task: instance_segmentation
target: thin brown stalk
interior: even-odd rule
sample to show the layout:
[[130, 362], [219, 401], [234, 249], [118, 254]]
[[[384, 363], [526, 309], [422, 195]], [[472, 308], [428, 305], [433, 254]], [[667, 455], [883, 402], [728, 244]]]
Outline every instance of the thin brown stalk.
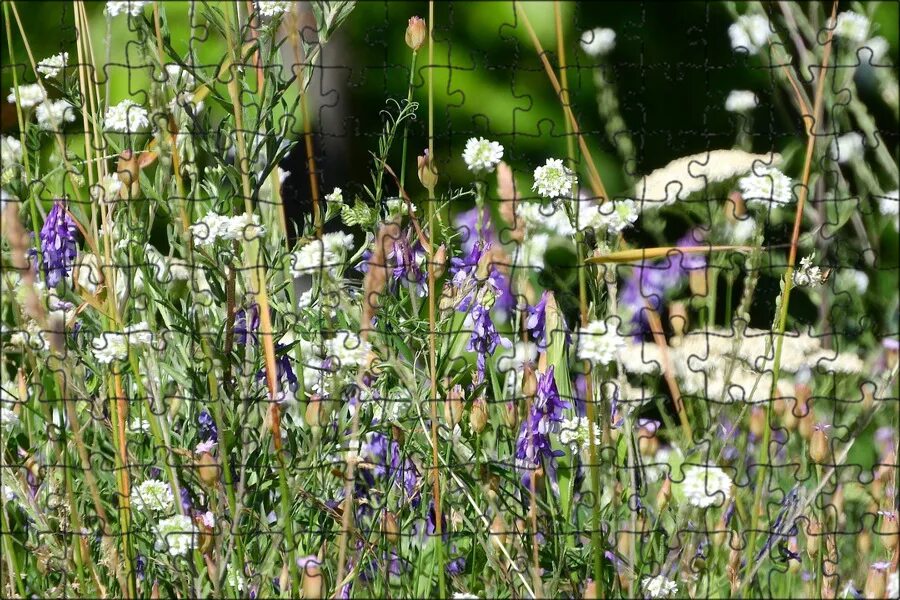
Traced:
[[681, 393], [673, 374], [672, 364], [661, 320], [658, 314], [653, 308], [649, 300], [645, 299], [645, 312], [651, 327], [651, 331], [655, 342], [660, 350], [663, 374], [672, 397], [681, 423], [684, 436], [688, 443], [693, 443], [692, 430], [687, 417]]

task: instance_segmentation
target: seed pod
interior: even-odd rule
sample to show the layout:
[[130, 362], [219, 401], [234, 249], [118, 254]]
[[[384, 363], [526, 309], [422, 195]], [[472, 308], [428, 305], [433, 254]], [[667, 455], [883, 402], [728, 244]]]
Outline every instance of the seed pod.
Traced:
[[301, 586], [304, 599], [318, 599], [323, 598], [322, 594], [324, 579], [321, 573], [319, 560], [315, 557], [308, 557], [304, 559], [298, 560], [298, 564], [303, 571], [303, 578]]
[[386, 511], [382, 517], [382, 527], [385, 537], [390, 544], [397, 544], [400, 539], [400, 530], [395, 516], [391, 511]]
[[[809, 455], [811, 460], [817, 464], [823, 464], [828, 460], [830, 453], [829, 442], [823, 427], [816, 427], [813, 432], [809, 444]], [[811, 417], [807, 417], [803, 420], [811, 419]]]
[[883, 511], [881, 514], [881, 531], [879, 532], [882, 542], [887, 550], [892, 552], [898, 547], [898, 535], [900, 535], [900, 531], [898, 531], [898, 517], [896, 512]]
[[469, 416], [469, 422], [471, 429], [474, 433], [480, 433], [485, 427], [488, 421], [488, 415], [486, 401], [481, 397], [480, 397], [474, 401]]
[[868, 574], [864, 590], [864, 594], [867, 599], [880, 599], [886, 597], [886, 585], [887, 581], [886, 577], [887, 573], [881, 564], [876, 563], [869, 568]]
[[421, 17], [413, 16], [409, 20], [407, 29], [405, 35], [405, 40], [410, 49], [416, 52], [421, 48], [427, 38], [428, 33], [426, 23]]
[[120, 155], [118, 161], [116, 174], [124, 186], [121, 193], [124, 199], [137, 199], [140, 195], [140, 165], [138, 155], [130, 149], [124, 149]]
[[688, 326], [688, 312], [685, 303], [681, 302], [674, 302], [669, 309], [669, 323], [676, 337], [682, 337]]
[[816, 520], [811, 520], [807, 526], [806, 539], [807, 553], [809, 557], [814, 559], [819, 554], [819, 545], [821, 540], [822, 530], [822, 525], [820, 521]]
[[198, 473], [202, 482], [208, 486], [213, 486], [219, 481], [221, 470], [217, 462], [216, 458], [212, 456], [209, 452], [203, 452], [200, 456], [197, 462], [198, 466]]
[[666, 475], [665, 478], [659, 491], [656, 497], [656, 504], [657, 508], [661, 513], [667, 507], [672, 495], [672, 486], [671, 479]]
[[445, 419], [451, 428], [455, 427], [460, 421], [463, 411], [464, 406], [463, 401], [463, 389], [461, 385], [457, 384], [448, 392], [447, 397], [444, 403], [444, 415]]
[[433, 258], [433, 267], [435, 280], [439, 278], [446, 272], [447, 254], [446, 246], [442, 243], [435, 252]]
[[313, 395], [309, 400], [305, 412], [305, 420], [308, 425], [313, 428], [318, 428], [322, 426], [324, 419], [323, 403], [319, 395]]
[[425, 153], [417, 158], [418, 174], [420, 181], [424, 187], [430, 191], [433, 191], [438, 182], [438, 174], [432, 157], [430, 157], [426, 149]]

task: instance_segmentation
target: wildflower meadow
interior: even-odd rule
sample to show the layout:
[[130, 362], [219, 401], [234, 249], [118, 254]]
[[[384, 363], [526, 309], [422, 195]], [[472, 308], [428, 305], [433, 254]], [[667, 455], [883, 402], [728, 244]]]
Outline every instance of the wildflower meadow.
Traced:
[[898, 4], [889, 2], [465, 2], [217, 1], [3, 2], [0, 365], [0, 597], [30, 598], [898, 598], [898, 499], [900, 211], [898, 195]]

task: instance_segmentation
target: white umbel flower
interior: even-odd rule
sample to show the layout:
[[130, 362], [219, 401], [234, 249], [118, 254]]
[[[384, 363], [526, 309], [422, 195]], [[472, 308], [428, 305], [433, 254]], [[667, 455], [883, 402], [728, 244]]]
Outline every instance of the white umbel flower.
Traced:
[[153, 337], [148, 325], [144, 320], [136, 324], [128, 326], [124, 328], [124, 333], [128, 338], [130, 344], [135, 345], [151, 345], [153, 341]]
[[39, 127], [46, 131], [59, 131], [64, 124], [74, 122], [76, 118], [74, 106], [66, 100], [61, 99], [54, 101], [48, 101], [43, 103], [38, 106], [35, 114]]
[[7, 435], [11, 433], [19, 424], [19, 418], [13, 411], [6, 408], [0, 407], [0, 429]]
[[367, 362], [371, 346], [367, 341], [361, 339], [358, 335], [348, 331], [338, 331], [334, 337], [326, 341], [326, 354], [339, 362], [341, 368], [348, 368], [364, 366]]
[[672, 598], [677, 592], [677, 584], [673, 581], [668, 579], [662, 575], [651, 578], [644, 578], [642, 582], [642, 588], [647, 597], [652, 599], [661, 598]]
[[755, 14], [751, 15], [742, 15], [729, 27], [728, 32], [733, 50], [746, 50], [750, 55], [754, 55], [758, 53], [762, 47], [766, 45], [771, 32], [770, 25], [768, 19], [762, 15]]
[[10, 136], [0, 136], [0, 163], [2, 163], [2, 168], [5, 170], [14, 165], [20, 165], [22, 161], [22, 146], [20, 141], [14, 137]]
[[742, 90], [732, 90], [726, 99], [725, 108], [728, 112], [739, 113], [745, 113], [751, 111], [757, 107], [759, 103], [757, 96], [752, 91]]
[[583, 32], [580, 41], [581, 47], [588, 56], [595, 57], [602, 56], [607, 54], [615, 48], [616, 33], [613, 29], [599, 27]]
[[177, 515], [161, 520], [157, 526], [158, 539], [156, 545], [157, 550], [164, 550], [171, 556], [187, 555], [193, 548], [198, 534], [198, 529], [191, 518], [185, 515]]
[[469, 170], [476, 173], [483, 172], [493, 172], [496, 166], [502, 159], [504, 152], [504, 147], [499, 143], [495, 141], [490, 141], [484, 138], [473, 138], [468, 139], [462, 157]]
[[18, 88], [10, 88], [10, 93], [7, 98], [8, 102], [15, 104], [17, 100], [16, 93], [18, 90], [19, 101], [21, 108], [26, 109], [33, 108], [43, 103], [47, 98], [45, 91], [39, 84], [28, 84], [18, 86]]
[[828, 278], [828, 272], [823, 272], [821, 268], [813, 264], [815, 253], [801, 259], [799, 267], [793, 272], [793, 282], [795, 286], [802, 287], [818, 287], [824, 284]]
[[570, 195], [576, 182], [575, 174], [565, 167], [561, 159], [551, 159], [546, 160], [545, 165], [537, 167], [534, 172], [534, 184], [532, 189], [545, 198], [549, 198], [553, 199]]
[[597, 424], [590, 421], [585, 417], [577, 417], [564, 420], [560, 427], [560, 443], [569, 447], [574, 455], [590, 448], [592, 431], [595, 446], [599, 448], [601, 443], [601, 432]]
[[36, 70], [47, 78], [54, 78], [67, 67], [69, 54], [66, 51], [61, 53], [41, 60], [37, 65]]
[[883, 36], [876, 36], [865, 42], [864, 47], [868, 48], [871, 52], [873, 62], [879, 62], [883, 59], [890, 49], [889, 43]]
[[454, 592], [453, 597], [452, 595], [453, 600], [479, 600], [478, 596], [472, 594], [461, 592]]
[[619, 335], [615, 328], [611, 326], [606, 322], [597, 320], [590, 323], [579, 331], [577, 343], [577, 355], [580, 360], [587, 360], [594, 364], [608, 365], [616, 361], [618, 354], [626, 345], [623, 337]]
[[97, 361], [103, 364], [109, 364], [117, 360], [125, 360], [128, 356], [128, 344], [127, 337], [119, 333], [109, 332], [103, 332], [100, 336], [92, 340], [92, 351]]
[[333, 204], [340, 205], [344, 203], [342, 189], [336, 186], [331, 193], [325, 195], [325, 199], [327, 204]]
[[132, 133], [148, 128], [150, 124], [149, 118], [147, 110], [129, 99], [125, 99], [116, 105], [107, 108], [104, 118], [104, 123], [107, 130], [115, 132]]
[[863, 158], [865, 151], [865, 139], [862, 134], [855, 132], [851, 132], [835, 138], [829, 147], [829, 157], [840, 164], [846, 164], [859, 159]]
[[633, 200], [629, 199], [613, 201], [588, 208], [585, 223], [589, 227], [613, 234], [618, 234], [635, 223], [639, 215], [638, 207]]
[[793, 201], [792, 180], [779, 170], [771, 167], [762, 167], [756, 169], [750, 174], [740, 179], [738, 183], [744, 200], [749, 205], [787, 205]]
[[260, 225], [260, 218], [258, 214], [249, 215], [247, 212], [239, 215], [225, 219], [222, 223], [219, 234], [222, 239], [229, 240], [248, 241], [262, 236], [265, 232], [265, 228]]
[[521, 202], [516, 208], [518, 217], [523, 220], [528, 231], [544, 230], [560, 236], [569, 236], [574, 235], [575, 231], [567, 214], [564, 206], [557, 202], [546, 206], [539, 202]]
[[352, 249], [352, 235], [339, 232], [322, 235], [322, 239], [309, 242], [291, 255], [291, 272], [294, 277], [317, 272], [323, 269], [333, 276], [337, 275], [339, 268], [343, 263], [347, 250]]
[[174, 506], [174, 497], [170, 487], [167, 483], [154, 479], [150, 479], [143, 482], [138, 486], [132, 490], [131, 501], [132, 508], [137, 511], [147, 510], [159, 513], [170, 511]]
[[105, 8], [105, 13], [111, 17], [115, 17], [121, 14], [128, 14], [133, 17], [140, 16], [144, 7], [151, 2], [147, 0], [132, 0], [130, 1], [108, 1]]
[[880, 213], [884, 216], [893, 218], [895, 228], [900, 229], [900, 190], [895, 189], [882, 197], [878, 198], [878, 208]]
[[113, 175], [107, 175], [102, 178], [100, 183], [92, 187], [91, 191], [91, 195], [93, 199], [102, 204], [113, 205], [119, 200], [120, 194], [123, 188], [123, 184], [117, 176]]
[[697, 507], [704, 508], [716, 505], [722, 505], [730, 496], [733, 483], [730, 477], [720, 468], [713, 466], [689, 466], [683, 469], [684, 479], [680, 485], [685, 497], [690, 504]]
[[867, 38], [870, 27], [870, 21], [866, 16], [852, 11], [846, 11], [838, 14], [834, 31], [834, 35], [859, 43], [863, 43]]
[[280, 16], [290, 10], [292, 2], [289, 0], [261, 0], [258, 2], [259, 8], [259, 12], [261, 16], [269, 18]]

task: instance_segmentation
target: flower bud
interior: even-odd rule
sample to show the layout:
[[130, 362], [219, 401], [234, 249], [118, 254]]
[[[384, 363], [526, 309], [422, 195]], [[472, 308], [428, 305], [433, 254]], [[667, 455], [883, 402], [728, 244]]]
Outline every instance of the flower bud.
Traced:
[[290, 573], [287, 562], [285, 562], [282, 568], [279, 579], [279, 589], [283, 592], [289, 590], [290, 586]]
[[884, 563], [875, 563], [870, 567], [864, 589], [864, 594], [867, 599], [879, 599], [886, 598], [887, 570]]
[[[788, 562], [788, 569], [791, 574], [796, 574], [800, 572], [801, 568], [801, 563], [799, 559], [791, 557]], [[799, 556], [799, 549], [796, 537], [791, 537], [788, 543], [788, 550], [794, 555]]]
[[701, 297], [705, 297], [707, 295], [709, 286], [708, 277], [708, 273], [706, 268], [699, 268], [690, 270], [689, 279], [689, 283], [690, 289], [693, 295]]
[[900, 530], [898, 530], [898, 516], [896, 512], [885, 511], [881, 511], [881, 530], [878, 532], [885, 547], [889, 551], [894, 551], [898, 545], [898, 536], [900, 536]]
[[395, 516], [391, 511], [387, 511], [383, 514], [382, 521], [382, 529], [386, 539], [389, 543], [394, 544], [398, 543], [400, 539], [400, 530]]
[[451, 428], [455, 427], [460, 421], [463, 411], [463, 389], [461, 385], [457, 384], [448, 392], [447, 397], [444, 403], [444, 416], [446, 420]]
[[409, 20], [405, 36], [406, 44], [415, 52], [421, 48], [427, 38], [428, 31], [425, 21], [421, 17], [413, 16]]
[[432, 192], [437, 185], [438, 179], [438, 173], [433, 160], [426, 149], [425, 153], [417, 158], [418, 174], [420, 181], [424, 187]]
[[161, 598], [158, 580], [154, 580], [151, 590], [150, 596], [151, 600], [157, 600]]
[[761, 407], [755, 406], [751, 409], [750, 422], [750, 431], [753, 436], [758, 439], [762, 439], [764, 435], [767, 426], [766, 419], [766, 411]]
[[600, 597], [597, 592], [597, 586], [595, 581], [593, 579], [586, 581], [584, 592], [582, 597], [586, 600], [595, 600]]
[[645, 456], [650, 457], [655, 456], [655, 455], [659, 448], [659, 441], [654, 430], [644, 427], [640, 427], [638, 431], [638, 442], [640, 453]]
[[666, 476], [656, 497], [656, 503], [657, 509], [661, 512], [667, 507], [672, 495], [672, 486], [671, 479], [667, 476]]
[[117, 170], [116, 174], [123, 185], [122, 194], [126, 199], [134, 199], [139, 197], [140, 193], [140, 167], [138, 155], [130, 149], [126, 149], [121, 152], [118, 161]]
[[733, 191], [729, 196], [724, 208], [725, 215], [729, 222], [734, 223], [738, 222], [746, 213], [746, 206], [741, 193], [737, 191]]
[[208, 452], [204, 452], [199, 456], [198, 463], [198, 473], [202, 482], [208, 486], [213, 486], [220, 480], [220, 468], [215, 457]]
[[435, 279], [439, 278], [446, 272], [447, 254], [446, 246], [442, 243], [435, 252], [433, 258], [433, 270]]
[[523, 370], [523, 377], [522, 388], [523, 396], [530, 398], [535, 395], [537, 388], [537, 382], [533, 367], [527, 363]]
[[871, 550], [872, 546], [871, 537], [866, 530], [862, 530], [857, 537], [857, 543], [856, 545], [858, 553], [863, 556], [867, 556]]
[[324, 410], [323, 403], [319, 395], [313, 395], [309, 400], [305, 412], [305, 420], [308, 425], [313, 428], [321, 427], [324, 420]]
[[668, 315], [671, 328], [677, 337], [683, 336], [688, 326], [688, 312], [685, 303], [681, 302], [675, 302], [670, 306]]
[[491, 522], [490, 529], [491, 540], [493, 544], [499, 547], [505, 545], [507, 540], [507, 527], [505, 522], [501, 516], [498, 513]]
[[480, 397], [474, 401], [469, 416], [469, 422], [471, 429], [474, 433], [480, 433], [485, 427], [488, 421], [488, 415], [486, 401], [481, 397]]
[[822, 525], [820, 521], [816, 520], [812, 520], [807, 524], [806, 539], [807, 553], [809, 557], [814, 559], [818, 554], [822, 531]]
[[[817, 426], [814, 430], [810, 439], [809, 446], [809, 456], [812, 461], [817, 464], [823, 464], [828, 460], [830, 453], [828, 438], [823, 427]], [[805, 417], [804, 420], [811, 419], [811, 417]]]
[[301, 585], [303, 598], [308, 599], [318, 599], [323, 597], [322, 591], [324, 581], [320, 569], [321, 562], [314, 556], [310, 556], [304, 558], [298, 559], [298, 565], [303, 572], [303, 577]]

